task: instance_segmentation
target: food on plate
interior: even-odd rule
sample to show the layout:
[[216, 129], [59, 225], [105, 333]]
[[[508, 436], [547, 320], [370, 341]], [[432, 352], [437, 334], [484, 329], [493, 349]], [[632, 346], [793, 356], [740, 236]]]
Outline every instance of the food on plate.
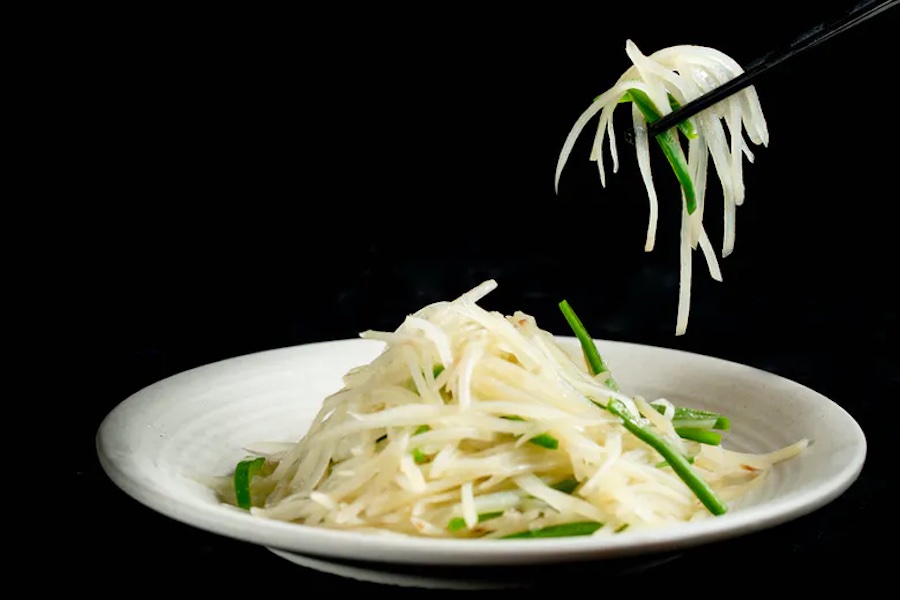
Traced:
[[[747, 140], [754, 144], [767, 146], [769, 138], [767, 126], [755, 88], [750, 86], [655, 137], [656, 141], [668, 160], [681, 187], [682, 204], [679, 295], [676, 322], [676, 336], [684, 334], [688, 325], [692, 269], [690, 252], [700, 246], [712, 278], [721, 282], [722, 274], [715, 251], [703, 225], [710, 158], [723, 190], [724, 214], [722, 257], [728, 256], [735, 246], [735, 208], [744, 202], [743, 159], [753, 162], [754, 157]], [[603, 147], [608, 135], [613, 173], [617, 172], [619, 165], [613, 116], [619, 104], [630, 107], [637, 161], [649, 200], [649, 215], [645, 247], [648, 252], [654, 249], [658, 216], [657, 195], [652, 175], [648, 125], [668, 113], [742, 73], [744, 69], [734, 60], [716, 49], [694, 45], [681, 45], [662, 49], [645, 56], [633, 41], [627, 40], [626, 52], [632, 64], [611, 88], [596, 97], [576, 121], [564, 143], [558, 159], [555, 178], [557, 190], [561, 175], [577, 139], [591, 120], [599, 114], [589, 159], [597, 163], [601, 184], [606, 186], [606, 172]], [[687, 145], [686, 152], [682, 144], [682, 137]]]
[[522, 311], [508, 316], [482, 308], [479, 303], [497, 284], [490, 279], [454, 300], [433, 303], [408, 316], [394, 332], [366, 331], [361, 336], [385, 344], [377, 358], [346, 373], [342, 389], [325, 398], [318, 414], [300, 441], [249, 446], [250, 453], [232, 472], [213, 483], [222, 501], [248, 510], [256, 517], [329, 528], [447, 538], [525, 539], [581, 535], [608, 535], [713, 517], [725, 513], [731, 505], [764, 479], [774, 464], [803, 452], [806, 439], [759, 455], [728, 450], [723, 435], [732, 427], [726, 415], [674, 404], [664, 398], [645, 398], [622, 391], [572, 307], [565, 300], [559, 305], [579, 344], [553, 336]]

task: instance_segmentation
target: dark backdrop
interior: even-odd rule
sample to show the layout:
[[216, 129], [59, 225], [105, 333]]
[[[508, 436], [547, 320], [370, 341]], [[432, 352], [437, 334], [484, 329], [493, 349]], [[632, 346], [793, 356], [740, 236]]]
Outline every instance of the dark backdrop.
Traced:
[[[738, 210], [736, 251], [722, 262], [724, 282], [711, 281], [699, 252], [694, 254], [693, 302], [687, 335], [674, 336], [678, 278], [678, 190], [660, 156], [653, 157], [661, 210], [657, 249], [643, 253], [647, 203], [631, 147], [619, 137], [621, 167], [603, 189], [587, 153], [591, 128], [576, 147], [556, 194], [552, 185], [558, 151], [577, 116], [628, 67], [624, 41], [630, 37], [646, 53], [681, 42], [713, 46], [746, 64], [852, 3], [789, 10], [789, 3], [764, 0], [751, 5], [711, 2], [564, 7], [512, 5], [506, 10], [454, 6], [238, 12], [128, 14], [111, 26], [94, 27], [58, 57], [56, 79], [69, 100], [57, 110], [59, 172], [74, 200], [57, 214], [70, 235], [47, 280], [56, 311], [72, 329], [65, 341], [77, 370], [64, 416], [73, 435], [66, 474], [84, 511], [71, 538], [97, 541], [95, 561], [136, 578], [153, 572], [181, 575], [196, 588], [239, 567], [282, 575], [302, 585], [351, 585], [285, 564], [265, 551], [169, 521], [138, 505], [106, 480], [96, 461], [92, 438], [102, 417], [126, 396], [167, 375], [236, 355], [315, 341], [355, 337], [362, 329], [394, 329], [406, 314], [431, 301], [451, 298], [490, 277], [500, 284], [484, 305], [505, 312], [524, 309], [551, 332], [568, 334], [556, 303], [569, 298], [596, 337], [680, 348], [735, 360], [789, 377], [829, 396], [858, 419], [869, 437], [869, 458], [860, 480], [836, 502], [785, 527], [690, 555], [658, 572], [665, 577], [712, 566], [731, 578], [748, 576], [743, 565], [751, 558], [750, 579], [788, 573], [805, 582], [857, 559], [856, 578], [877, 579], [884, 560], [873, 544], [890, 528], [886, 413], [899, 391], [895, 280], [896, 120], [889, 83], [896, 78], [897, 8], [768, 73], [757, 85], [772, 139], [745, 168], [747, 200]], [[712, 178], [706, 223], [715, 247], [721, 246], [721, 190]]]

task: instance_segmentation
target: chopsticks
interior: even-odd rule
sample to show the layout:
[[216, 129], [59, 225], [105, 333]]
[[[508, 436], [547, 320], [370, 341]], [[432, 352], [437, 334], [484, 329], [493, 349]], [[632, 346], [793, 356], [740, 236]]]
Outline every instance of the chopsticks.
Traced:
[[875, 0], [864, 0], [839, 17], [828, 22], [819, 24], [797, 38], [781, 50], [770, 52], [747, 67], [743, 73], [680, 107], [649, 125], [648, 130], [649, 135], [654, 137], [705, 109], [751, 85], [760, 75], [805, 50], [811, 48], [900, 3], [900, 0], [879, 1]]

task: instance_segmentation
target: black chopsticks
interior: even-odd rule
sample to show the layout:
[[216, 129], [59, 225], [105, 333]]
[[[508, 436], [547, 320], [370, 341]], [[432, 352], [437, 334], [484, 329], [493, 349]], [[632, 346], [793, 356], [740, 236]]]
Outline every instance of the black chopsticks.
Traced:
[[743, 73], [695, 99], [649, 125], [648, 132], [650, 136], [655, 136], [677, 125], [677, 124], [752, 84], [761, 74], [805, 50], [815, 46], [890, 8], [900, 4], [900, 0], [864, 0], [833, 21], [819, 24], [797, 38], [781, 50], [770, 52], [747, 67]]

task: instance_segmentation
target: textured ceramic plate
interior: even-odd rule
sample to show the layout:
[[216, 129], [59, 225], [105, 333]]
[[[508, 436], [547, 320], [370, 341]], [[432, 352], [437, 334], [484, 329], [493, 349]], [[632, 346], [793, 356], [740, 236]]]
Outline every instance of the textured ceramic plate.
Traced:
[[753, 494], [722, 517], [617, 536], [495, 541], [392, 537], [339, 531], [261, 519], [217, 502], [213, 492], [197, 481], [196, 476], [227, 474], [244, 455], [243, 446], [264, 440], [295, 442], [304, 434], [325, 396], [339, 389], [342, 375], [350, 368], [370, 361], [381, 351], [382, 343], [359, 339], [296, 346], [239, 357], [200, 367], [162, 380], [125, 399], [102, 423], [97, 434], [97, 451], [104, 470], [119, 487], [136, 500], [169, 517], [218, 534], [275, 549], [282, 556], [297, 555], [314, 561], [358, 561], [371, 564], [450, 566], [456, 565], [515, 566], [657, 555], [768, 528], [813, 511], [842, 494], [859, 475], [866, 455], [866, 438], [855, 420], [838, 405], [811, 389], [765, 371], [711, 357], [661, 348], [598, 340], [598, 345], [626, 392], [727, 413], [733, 424], [723, 443], [735, 450], [766, 452], [808, 437], [812, 442], [802, 455], [780, 464]]

